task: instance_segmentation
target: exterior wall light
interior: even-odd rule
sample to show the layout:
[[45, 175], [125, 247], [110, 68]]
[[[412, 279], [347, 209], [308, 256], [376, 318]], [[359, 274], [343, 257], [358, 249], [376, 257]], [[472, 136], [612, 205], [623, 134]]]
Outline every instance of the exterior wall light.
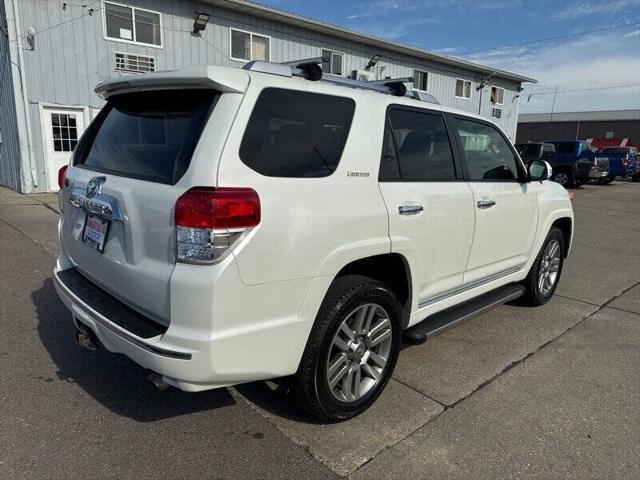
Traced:
[[198, 33], [205, 30], [207, 24], [210, 17], [209, 13], [200, 12], [196, 12], [194, 18], [193, 33]]

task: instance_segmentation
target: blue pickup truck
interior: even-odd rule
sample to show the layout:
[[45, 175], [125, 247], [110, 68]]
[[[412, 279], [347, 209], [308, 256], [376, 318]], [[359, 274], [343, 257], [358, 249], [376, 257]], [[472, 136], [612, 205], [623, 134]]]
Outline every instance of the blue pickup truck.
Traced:
[[636, 147], [608, 147], [599, 149], [595, 154], [595, 157], [598, 161], [606, 159], [608, 163], [609, 174], [605, 182], [608, 183], [617, 177], [631, 177], [632, 181], [636, 182], [640, 181], [640, 157]]
[[550, 151], [543, 153], [541, 159], [550, 163], [553, 170], [553, 180], [567, 188], [578, 187], [585, 183], [595, 179], [604, 178], [608, 175], [608, 167], [604, 165], [604, 162], [597, 162], [595, 154], [591, 150], [585, 141], [552, 141], [547, 143], [552, 143], [555, 147], [555, 152]]

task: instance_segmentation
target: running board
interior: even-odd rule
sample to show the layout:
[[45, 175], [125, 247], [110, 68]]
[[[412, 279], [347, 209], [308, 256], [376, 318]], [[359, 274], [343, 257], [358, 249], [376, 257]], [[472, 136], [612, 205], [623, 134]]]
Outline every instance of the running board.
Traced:
[[499, 288], [473, 299], [430, 316], [421, 322], [407, 329], [403, 333], [403, 337], [406, 342], [412, 344], [419, 344], [423, 343], [428, 339], [441, 333], [461, 323], [496, 307], [520, 297], [525, 293], [525, 289], [521, 285], [511, 284]]

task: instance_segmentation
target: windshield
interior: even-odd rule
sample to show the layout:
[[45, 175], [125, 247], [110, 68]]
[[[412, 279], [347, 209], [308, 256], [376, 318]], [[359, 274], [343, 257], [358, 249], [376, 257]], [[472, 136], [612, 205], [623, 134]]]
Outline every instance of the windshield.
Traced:
[[175, 184], [186, 171], [216, 95], [214, 91], [196, 90], [160, 91], [131, 93], [112, 97], [89, 128], [78, 146], [74, 159], [74, 165], [96, 171], [161, 183]]

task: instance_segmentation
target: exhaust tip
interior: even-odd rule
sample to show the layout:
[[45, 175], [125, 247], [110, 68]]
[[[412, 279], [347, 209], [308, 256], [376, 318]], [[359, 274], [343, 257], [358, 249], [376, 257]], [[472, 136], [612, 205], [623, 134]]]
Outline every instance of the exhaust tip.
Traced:
[[74, 337], [76, 344], [81, 347], [90, 350], [97, 350], [100, 344], [99, 341], [93, 331], [89, 328], [83, 325], [79, 325], [75, 332]]
[[149, 371], [147, 378], [159, 391], [163, 391], [167, 389], [170, 385], [163, 380], [163, 376], [162, 375], [158, 373], [153, 371]]

